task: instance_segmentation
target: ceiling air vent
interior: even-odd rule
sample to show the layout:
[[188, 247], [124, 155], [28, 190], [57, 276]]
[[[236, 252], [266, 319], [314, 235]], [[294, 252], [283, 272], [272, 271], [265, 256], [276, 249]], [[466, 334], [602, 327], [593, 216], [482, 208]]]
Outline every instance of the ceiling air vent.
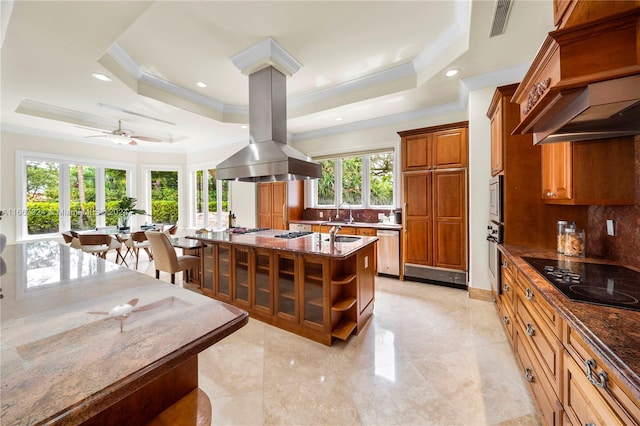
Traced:
[[490, 32], [490, 37], [492, 37], [503, 34], [505, 30], [509, 14], [513, 0], [497, 0]]

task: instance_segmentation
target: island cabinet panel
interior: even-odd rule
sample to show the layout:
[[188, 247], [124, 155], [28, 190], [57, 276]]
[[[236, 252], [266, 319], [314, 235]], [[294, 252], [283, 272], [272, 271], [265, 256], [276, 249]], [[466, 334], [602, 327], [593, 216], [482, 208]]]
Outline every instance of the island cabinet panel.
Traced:
[[299, 264], [297, 261], [298, 256], [292, 253], [282, 252], [274, 252], [275, 280], [275, 297], [276, 303], [275, 307], [276, 319], [296, 324], [299, 322], [299, 305], [295, 302], [299, 299], [298, 292], [299, 294], [296, 278], [299, 274]]
[[250, 276], [250, 252], [247, 247], [235, 246], [233, 249], [233, 275], [232, 282], [234, 283], [233, 288], [233, 300], [235, 305], [247, 309], [250, 305], [249, 294]]
[[210, 296], [222, 301], [231, 302], [231, 287], [230, 266], [231, 252], [229, 244], [215, 244], [203, 247], [203, 281], [200, 288], [204, 295]]
[[373, 313], [375, 294], [375, 274], [376, 246], [369, 246], [357, 253], [357, 310], [358, 314], [357, 325], [357, 332], [360, 332]]
[[309, 256], [302, 256], [301, 290], [302, 296], [302, 325], [316, 330], [325, 332], [331, 330], [327, 322], [329, 305], [329, 286], [328, 281], [329, 273], [329, 259]]
[[252, 277], [254, 281], [255, 292], [251, 297], [251, 305], [256, 311], [260, 311], [268, 315], [273, 314], [273, 274], [272, 261], [273, 255], [272, 251], [264, 249], [253, 249], [253, 270]]

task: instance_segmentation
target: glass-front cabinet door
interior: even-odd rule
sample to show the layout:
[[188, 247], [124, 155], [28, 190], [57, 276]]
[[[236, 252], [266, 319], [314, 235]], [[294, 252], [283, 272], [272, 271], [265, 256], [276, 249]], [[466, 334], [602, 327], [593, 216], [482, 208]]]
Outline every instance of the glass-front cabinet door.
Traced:
[[203, 267], [202, 282], [200, 283], [200, 287], [203, 293], [208, 296], [214, 296], [214, 272], [215, 268], [214, 257], [214, 246], [209, 244], [204, 246], [202, 250], [203, 258]]
[[320, 258], [314, 258], [306, 256], [303, 257], [302, 266], [303, 271], [301, 284], [302, 296], [302, 309], [303, 325], [323, 331], [325, 328], [326, 316], [325, 307], [329, 306], [328, 300], [329, 292], [328, 294], [329, 287], [327, 280], [329, 277], [327, 260]]
[[275, 278], [274, 276], [275, 288], [275, 310], [278, 318], [297, 323], [299, 318], [299, 313], [296, 301], [298, 296], [298, 292], [295, 278], [297, 274], [298, 264], [296, 255], [292, 253], [281, 252], [274, 254]]
[[249, 306], [249, 284], [250, 276], [249, 272], [250, 268], [249, 261], [250, 263], [250, 253], [249, 248], [245, 247], [233, 247], [234, 280], [233, 278], [234, 287], [233, 300], [239, 305], [244, 305]]
[[254, 256], [254, 272], [253, 276], [255, 284], [254, 286], [255, 292], [253, 303], [252, 302], [254, 309], [264, 311], [268, 314], [272, 314], [272, 298], [273, 300], [271, 265], [272, 254], [271, 250], [267, 250], [255, 249]]
[[217, 244], [215, 247], [215, 252], [216, 256], [214, 265], [217, 265], [217, 271], [215, 271], [216, 280], [215, 283], [215, 288], [216, 298], [231, 301], [231, 274], [230, 276], [231, 248], [229, 244]]

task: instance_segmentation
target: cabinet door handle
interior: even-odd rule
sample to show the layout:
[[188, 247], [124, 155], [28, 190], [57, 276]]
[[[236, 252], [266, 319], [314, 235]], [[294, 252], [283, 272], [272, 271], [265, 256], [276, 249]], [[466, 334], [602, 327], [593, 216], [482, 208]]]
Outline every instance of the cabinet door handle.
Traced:
[[506, 316], [504, 316], [503, 319], [503, 323], [505, 324], [509, 324], [509, 318]]
[[285, 225], [288, 218], [286, 216], [286, 204], [283, 204], [282, 207], [282, 224]]
[[546, 193], [546, 195], [548, 198], [552, 198], [555, 197], [555, 193], [554, 193], [550, 191]]
[[535, 334], [535, 330], [532, 324], [531, 323], [527, 323], [526, 326], [526, 333], [530, 336], [534, 336]]
[[587, 369], [586, 376], [590, 383], [595, 386], [600, 388], [607, 389], [608, 378], [607, 373], [603, 371], [597, 374], [597, 378], [593, 373], [592, 369], [595, 370], [597, 366], [595, 359], [591, 359], [584, 361]]
[[525, 292], [525, 296], [527, 300], [531, 300], [530, 301], [534, 299], [534, 295], [533, 291], [529, 288], [527, 288]]
[[508, 291], [510, 287], [509, 286], [506, 282], [504, 285], [503, 283], [503, 291], [506, 292]]
[[504, 262], [503, 260], [502, 267], [504, 268], [508, 268], [509, 266], [508, 262], [505, 260]]
[[526, 380], [530, 382], [534, 382], [535, 377], [531, 369], [532, 368], [526, 367], [525, 370], [525, 376]]
[[403, 210], [402, 215], [403, 229], [404, 233], [407, 233], [406, 221], [407, 213], [407, 203], [403, 203]]

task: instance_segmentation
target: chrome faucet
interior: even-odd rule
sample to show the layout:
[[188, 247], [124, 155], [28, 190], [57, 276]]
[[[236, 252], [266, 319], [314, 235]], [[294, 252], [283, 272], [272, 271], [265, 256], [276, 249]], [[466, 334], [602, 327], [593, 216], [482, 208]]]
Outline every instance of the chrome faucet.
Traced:
[[331, 224], [330, 223], [330, 221], [326, 221], [319, 224], [318, 231], [318, 236], [320, 242], [321, 240], [322, 230], [322, 226]]
[[331, 230], [330, 228], [329, 236], [330, 242], [332, 245], [335, 243], [335, 239], [336, 235], [341, 229], [342, 228], [341, 225], [336, 225], [338, 226], [332, 226]]
[[338, 205], [336, 209], [336, 220], [338, 220], [339, 216], [339, 211], [340, 207], [346, 204], [349, 210], [349, 217], [348, 221], [344, 221], [351, 224], [354, 220], [353, 221], [352, 210], [351, 205], [348, 203], [342, 203]]

